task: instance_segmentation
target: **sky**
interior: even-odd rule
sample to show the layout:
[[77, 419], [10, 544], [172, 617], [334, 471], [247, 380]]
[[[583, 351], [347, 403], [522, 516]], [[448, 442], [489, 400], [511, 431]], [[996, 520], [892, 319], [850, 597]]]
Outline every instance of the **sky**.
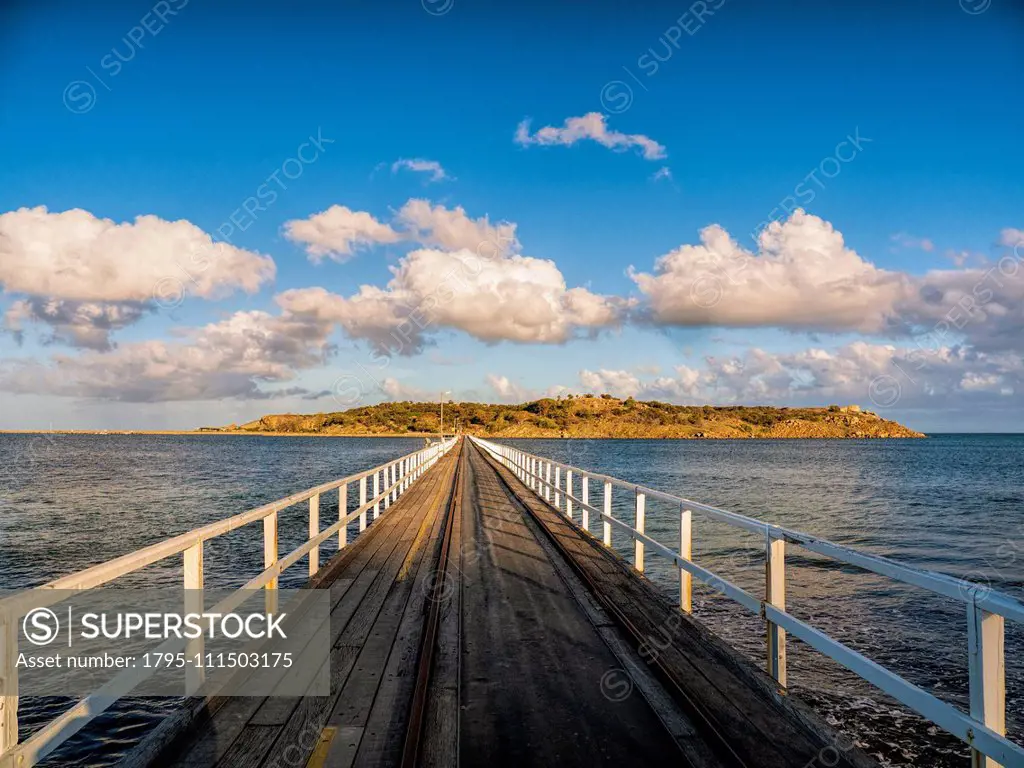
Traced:
[[929, 432], [1024, 431], [1024, 98], [1024, 7], [1008, 0], [762, 4], [740, 0], [558, 3], [425, 0], [235, 5], [208, 0], [113, 2], [7, 2], [0, 18], [0, 429], [176, 429], [244, 422], [268, 413], [329, 411], [388, 400], [444, 399], [507, 402], [590, 391], [686, 404], [857, 405]]

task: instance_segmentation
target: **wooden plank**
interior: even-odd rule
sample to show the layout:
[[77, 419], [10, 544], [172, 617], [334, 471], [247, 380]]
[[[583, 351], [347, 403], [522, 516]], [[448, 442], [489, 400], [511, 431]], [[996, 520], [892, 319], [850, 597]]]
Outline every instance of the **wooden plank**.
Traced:
[[609, 697], [601, 681], [620, 668], [617, 660], [580, 607], [496, 475], [475, 451], [470, 454], [465, 501], [463, 542], [478, 549], [480, 555], [465, 563], [462, 596], [462, 698], [459, 716], [460, 762], [467, 765], [512, 765], [519, 764], [578, 766], [608, 765], [661, 766], [681, 763], [680, 749], [642, 696]]
[[[693, 619], [675, 608], [651, 583], [579, 529], [564, 516], [529, 495], [514, 476], [488, 457], [488, 461], [544, 527], [564, 548], [578, 568], [589, 577], [602, 603], [627, 619], [643, 637], [658, 640], [657, 664], [670, 675], [681, 694], [721, 733], [728, 734], [732, 748], [753, 765], [784, 767], [812, 762], [839, 737], [805, 705], [784, 693], [777, 683]], [[850, 766], [876, 765], [857, 749], [843, 751], [835, 765]]]
[[[386, 559], [398, 544], [406, 527], [415, 524], [419, 500], [439, 479], [425, 476], [379, 524], [339, 552], [306, 586], [312, 588], [327, 588], [332, 590], [331, 630], [332, 634], [332, 683], [341, 685], [335, 674], [344, 670], [347, 656], [354, 662], [355, 652], [339, 648], [337, 642], [358, 608], [362, 598], [380, 576], [380, 569], [371, 567], [375, 561]], [[157, 763], [196, 766], [211, 766], [219, 763], [231, 749], [236, 739], [242, 738], [242, 744], [231, 752], [231, 764], [247, 766], [262, 758], [253, 754], [267, 746], [265, 737], [243, 733], [247, 729], [275, 728], [279, 738], [288, 721], [297, 716], [301, 718], [318, 707], [301, 705], [314, 697], [273, 697], [265, 698], [246, 697], [223, 700], [209, 717], [196, 716], [195, 721], [203, 721], [183, 746], [177, 747], [172, 740], [170, 747], [179, 757], [173, 758], [156, 751]], [[320, 705], [324, 721], [334, 697], [329, 695]], [[302, 736], [310, 729], [306, 726]]]
[[425, 536], [418, 535], [410, 556], [412, 563], [404, 566], [398, 578], [409, 578], [412, 585], [397, 636], [393, 645], [382, 680], [367, 720], [365, 733], [370, 735], [362, 741], [355, 764], [361, 766], [392, 766], [400, 763], [418, 666], [420, 645], [426, 616], [425, 600], [436, 577], [436, 565], [441, 544], [441, 534], [446, 520], [445, 507], [447, 500], [442, 498], [435, 509], [429, 511], [420, 528]]

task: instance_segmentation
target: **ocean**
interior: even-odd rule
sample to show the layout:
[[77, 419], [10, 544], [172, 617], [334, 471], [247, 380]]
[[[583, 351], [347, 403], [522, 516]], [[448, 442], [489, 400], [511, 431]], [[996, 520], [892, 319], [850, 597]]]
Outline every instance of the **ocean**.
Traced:
[[[768, 441], [510, 440], [523, 449], [923, 567], [970, 579], [1024, 599], [1024, 435], [937, 435], [925, 440]], [[24, 589], [328, 480], [364, 469], [422, 446], [422, 439], [287, 437], [220, 435], [0, 435], [0, 590]], [[964, 604], [833, 563], [791, 546], [787, 552], [787, 601], [790, 612], [949, 702], [967, 708], [967, 652]], [[889, 766], [961, 766], [968, 751], [833, 662], [789, 638], [789, 688]], [[112, 764], [177, 703], [173, 700], [126, 700], [65, 746], [53, 764], [95, 766]], [[763, 591], [763, 541], [701, 518], [694, 516], [694, 559], [756, 595]], [[695, 587], [695, 615], [750, 658], [763, 664], [765, 631], [761, 620], [707, 589]], [[207, 586], [237, 587], [262, 564], [261, 529], [252, 526], [208, 545], [205, 561]], [[1007, 623], [1007, 716], [1012, 737], [1024, 741], [1024, 627]], [[71, 701], [24, 698], [19, 709], [22, 739], [60, 712]], [[678, 540], [678, 511], [665, 503], [648, 501], [647, 532], [670, 546]], [[128, 585], [179, 584], [180, 564], [176, 558], [119, 582]], [[298, 506], [281, 517], [281, 552], [288, 552], [305, 537], [305, 514]], [[675, 570], [649, 553], [646, 574], [669, 590], [677, 588]], [[614, 513], [632, 521], [631, 500], [620, 490]], [[305, 578], [301, 564], [282, 580], [282, 586], [298, 586]], [[625, 537], [612, 543], [626, 554]]]

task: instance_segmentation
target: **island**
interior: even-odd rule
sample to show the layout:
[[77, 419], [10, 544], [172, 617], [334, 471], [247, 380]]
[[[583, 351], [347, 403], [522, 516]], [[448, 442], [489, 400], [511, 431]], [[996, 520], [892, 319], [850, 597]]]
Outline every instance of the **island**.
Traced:
[[[616, 398], [606, 394], [545, 398], [516, 405], [463, 402], [444, 402], [444, 433], [460, 432], [489, 438], [592, 438], [677, 439], [785, 438], [796, 439], [922, 438], [926, 435], [854, 405], [801, 408], [754, 406], [685, 406], [659, 402]], [[245, 424], [202, 428], [202, 432], [292, 435], [359, 436], [431, 436], [441, 432], [440, 402], [402, 402], [388, 402], [329, 413], [268, 415]]]

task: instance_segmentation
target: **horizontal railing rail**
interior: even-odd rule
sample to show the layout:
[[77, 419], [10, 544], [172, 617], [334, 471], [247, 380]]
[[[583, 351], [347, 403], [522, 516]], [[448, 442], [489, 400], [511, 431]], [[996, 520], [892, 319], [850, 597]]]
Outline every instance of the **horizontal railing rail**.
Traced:
[[[31, 608], [49, 606], [67, 599], [67, 590], [83, 590], [99, 586], [181, 553], [185, 594], [204, 587], [203, 551], [205, 542], [262, 520], [264, 541], [264, 569], [208, 611], [225, 613], [237, 607], [253, 589], [277, 590], [279, 575], [304, 557], [308, 557], [310, 577], [319, 570], [319, 548], [337, 534], [339, 551], [348, 545], [348, 525], [358, 519], [360, 534], [427, 471], [434, 463], [457, 443], [452, 437], [373, 468], [329, 482], [165, 540], [0, 600], [0, 677], [5, 691], [17, 691], [18, 618]], [[126, 670], [31, 735], [25, 742], [18, 744], [17, 695], [0, 696], [0, 768], [27, 768], [38, 763], [155, 671], [142, 668]], [[278, 513], [308, 500], [309, 534], [305, 542], [283, 558], [279, 556]], [[320, 496], [336, 489], [338, 493], [338, 519], [324, 529], [320, 527]], [[204, 681], [202, 668], [186, 668], [186, 692], [195, 693]], [[170, 652], [187, 643], [173, 638], [157, 648], [157, 652]], [[348, 490], [351, 485], [358, 487], [358, 504], [349, 512]], [[193, 650], [197, 650], [196, 641], [189, 641]]]
[[[1024, 622], [1024, 603], [989, 587], [858, 551], [833, 542], [700, 503], [685, 498], [519, 450], [513, 446], [472, 438], [476, 444], [516, 474], [536, 495], [562, 512], [575, 521], [574, 509], [579, 508], [582, 529], [589, 533], [591, 514], [602, 520], [602, 542], [611, 547], [613, 528], [627, 534], [634, 544], [633, 567], [643, 573], [647, 548], [674, 563], [679, 569], [679, 608], [692, 613], [692, 578], [696, 578], [767, 621], [767, 670], [780, 685], [786, 686], [786, 633], [792, 634], [969, 745], [974, 766], [1024, 766], [1024, 747], [1006, 738], [1004, 619]], [[967, 609], [970, 714], [943, 701], [786, 611], [785, 543], [794, 544], [828, 558], [963, 602]], [[708, 518], [765, 538], [765, 597], [756, 596], [692, 560], [692, 514], [701, 512]], [[669, 502], [678, 508], [680, 533], [677, 550], [667, 546], [645, 533], [647, 498]], [[634, 498], [634, 525], [612, 516], [613, 488], [628, 489]], [[604, 491], [600, 508], [590, 502], [590, 481], [597, 481]], [[580, 493], [576, 495], [574, 479], [579, 479]]]

